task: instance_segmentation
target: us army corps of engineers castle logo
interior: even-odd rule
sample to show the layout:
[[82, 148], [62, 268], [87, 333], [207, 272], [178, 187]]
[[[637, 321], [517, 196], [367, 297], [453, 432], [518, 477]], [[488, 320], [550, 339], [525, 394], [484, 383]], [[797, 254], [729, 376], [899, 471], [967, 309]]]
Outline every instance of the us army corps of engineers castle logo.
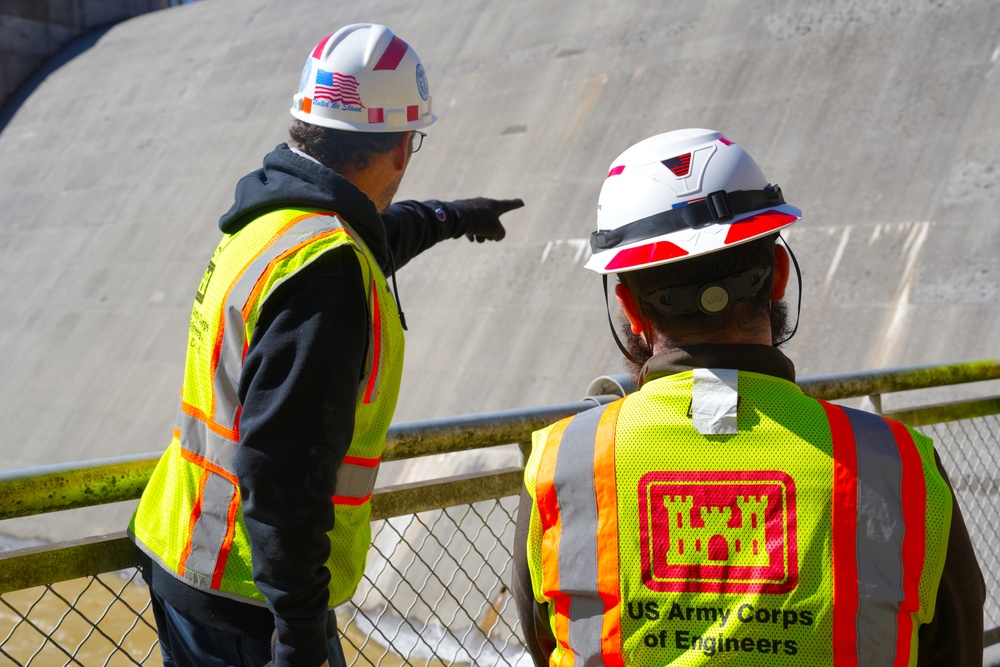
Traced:
[[652, 591], [669, 592], [784, 593], [796, 588], [798, 573], [794, 481], [781, 471], [714, 471], [668, 472], [649, 472], [639, 480], [638, 492], [643, 583]]

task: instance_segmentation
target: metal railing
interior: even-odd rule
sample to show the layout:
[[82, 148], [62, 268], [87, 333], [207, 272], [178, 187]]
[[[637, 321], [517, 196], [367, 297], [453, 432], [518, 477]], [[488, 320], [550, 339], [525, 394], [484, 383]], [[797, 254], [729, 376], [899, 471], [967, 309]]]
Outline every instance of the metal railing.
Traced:
[[[372, 499], [373, 541], [364, 578], [353, 600], [337, 611], [349, 664], [391, 666], [406, 664], [528, 665], [508, 587], [521, 468], [515, 467], [378, 489]], [[0, 659], [15, 665], [160, 665], [160, 658], [147, 590], [135, 571], [135, 553], [123, 532], [69, 542], [0, 553]], [[1000, 584], [1000, 535], [994, 518], [1000, 514], [997, 474], [1000, 397], [979, 398], [886, 412], [933, 436], [969, 528], [991, 595]], [[587, 399], [577, 403], [399, 424], [390, 429], [384, 460], [392, 461], [530, 442], [530, 433], [561, 418], [611, 400], [635, 388], [622, 375], [595, 379]], [[0, 520], [137, 499], [159, 457], [159, 453], [0, 473]], [[798, 382], [807, 394], [831, 401], [867, 396], [875, 411], [881, 411], [883, 394], [1000, 379], [1000, 361], [979, 362], [804, 378]], [[1000, 599], [990, 598], [985, 611], [986, 644], [1000, 643]]]

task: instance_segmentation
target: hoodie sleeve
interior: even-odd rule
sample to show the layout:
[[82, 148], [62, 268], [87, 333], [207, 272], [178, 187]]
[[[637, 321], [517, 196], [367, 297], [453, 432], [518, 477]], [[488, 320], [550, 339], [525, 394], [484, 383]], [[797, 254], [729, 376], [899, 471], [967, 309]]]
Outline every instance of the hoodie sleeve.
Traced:
[[274, 665], [320, 664], [327, 659], [328, 569], [324, 566], [331, 551], [327, 532], [333, 528], [336, 473], [345, 456], [353, 436], [357, 392], [368, 338], [368, 308], [359, 263], [351, 247], [334, 249], [276, 289], [264, 305], [246, 355], [239, 390], [242, 413], [240, 419], [240, 442], [234, 461], [243, 503], [243, 516], [251, 544], [254, 579], [275, 619], [276, 635]]
[[470, 222], [470, 207], [462, 203], [433, 200], [421, 202], [409, 200], [392, 204], [382, 215], [387, 235], [387, 242], [393, 257], [396, 270], [400, 269], [412, 259], [439, 242], [451, 238], [457, 238], [465, 234]]

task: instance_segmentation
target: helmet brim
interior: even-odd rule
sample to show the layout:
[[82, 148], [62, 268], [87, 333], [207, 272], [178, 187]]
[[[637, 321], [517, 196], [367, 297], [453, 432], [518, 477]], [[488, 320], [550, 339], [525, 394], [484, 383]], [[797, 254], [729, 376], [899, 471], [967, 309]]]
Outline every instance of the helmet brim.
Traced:
[[793, 224], [802, 218], [801, 210], [787, 203], [739, 215], [723, 224], [718, 223], [677, 231], [594, 253], [584, 266], [588, 269], [603, 274], [622, 273], [685, 260], [745, 243], [777, 232]]

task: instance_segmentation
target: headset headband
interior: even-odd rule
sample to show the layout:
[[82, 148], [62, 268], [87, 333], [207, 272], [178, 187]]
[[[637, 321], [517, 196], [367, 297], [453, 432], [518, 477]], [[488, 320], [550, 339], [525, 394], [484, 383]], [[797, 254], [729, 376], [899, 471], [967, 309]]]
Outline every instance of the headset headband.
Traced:
[[771, 273], [771, 267], [758, 267], [740, 271], [722, 278], [701, 283], [666, 288], [639, 295], [642, 300], [664, 315], [679, 315], [699, 312], [710, 315], [722, 313], [732, 305], [751, 298], [757, 294]]

